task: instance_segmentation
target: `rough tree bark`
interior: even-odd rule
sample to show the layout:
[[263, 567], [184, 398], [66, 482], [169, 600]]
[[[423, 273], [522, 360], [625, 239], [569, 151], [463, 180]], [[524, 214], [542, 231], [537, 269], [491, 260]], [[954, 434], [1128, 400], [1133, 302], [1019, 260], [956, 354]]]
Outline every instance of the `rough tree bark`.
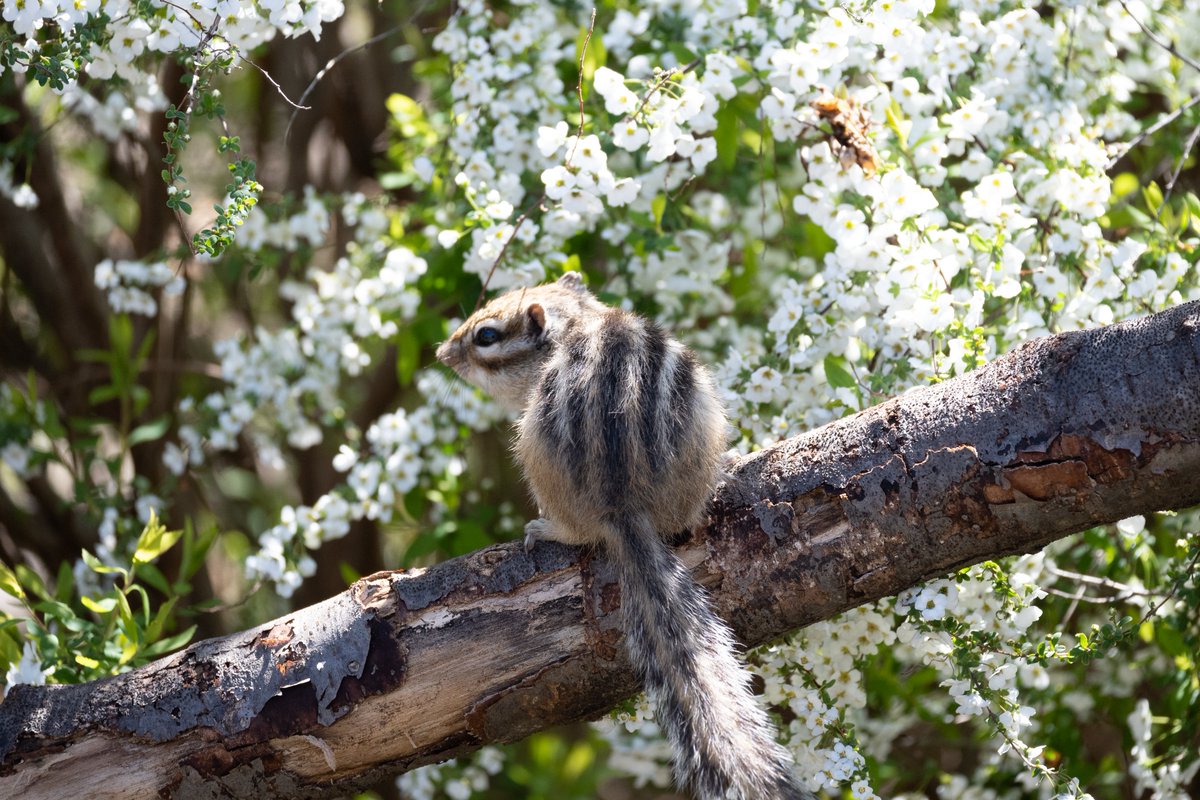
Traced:
[[[336, 597], [246, 632], [203, 642], [127, 675], [80, 686], [15, 687], [0, 707], [0, 795], [12, 797], [325, 797], [338, 795], [416, 766], [469, 752], [485, 743], [511, 741], [558, 723], [595, 717], [638, 689], [621, 646], [619, 594], [613, 571], [602, 555], [544, 543], [527, 556], [516, 544], [491, 547], [426, 570], [382, 573], [364, 579]], [[714, 503], [710, 524], [681, 544], [680, 553], [749, 646], [975, 561], [1037, 549], [1072, 532], [1139, 513], [1200, 503], [1200, 304], [1192, 303], [1143, 320], [1033, 341], [971, 375], [922, 389], [744, 458]]]

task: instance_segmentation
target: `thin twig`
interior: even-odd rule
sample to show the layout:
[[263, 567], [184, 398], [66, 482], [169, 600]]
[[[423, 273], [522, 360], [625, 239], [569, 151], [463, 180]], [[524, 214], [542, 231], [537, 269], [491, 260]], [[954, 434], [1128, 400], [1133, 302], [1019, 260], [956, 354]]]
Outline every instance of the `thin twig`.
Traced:
[[[188, 8], [170, 0], [164, 0], [165, 4], [183, 13], [192, 19], [198, 29], [205, 30], [207, 26]], [[211, 25], [216, 25], [219, 15], [216, 15]]]
[[[474, 310], [478, 311], [482, 306], [490, 282], [521, 226], [535, 209], [541, 206], [547, 197], [544, 191], [522, 213], [515, 222], [512, 230], [490, 268], [484, 281]], [[588, 28], [580, 55], [576, 88], [579, 106], [579, 120], [576, 137], [572, 149], [565, 162], [565, 166], [569, 167], [583, 133], [585, 118], [582, 84], [584, 66], [587, 52], [594, 30], [597, 11], [593, 7]]]
[[[333, 67], [348, 56], [371, 46], [401, 30], [404, 25], [397, 25], [374, 36], [355, 46], [345, 49], [329, 60], [314, 76], [301, 95], [299, 103], [303, 104], [315, 89], [317, 85]], [[300, 106], [291, 114], [285, 133], [285, 143], [290, 140], [290, 133], [300, 109]], [[422, 3], [422, 8], [426, 3]]]
[[1112, 580], [1108, 578], [1087, 575], [1055, 567], [1048, 570], [1055, 576], [1082, 583], [1109, 589], [1125, 595], [1134, 596], [1156, 596], [1160, 593], [1132, 587]]
[[580, 55], [578, 67], [577, 90], [579, 113], [579, 120], [574, 144], [565, 162], [565, 166], [569, 168], [583, 134], [585, 118], [583, 92], [582, 87], [584, 66], [587, 52], [594, 30], [597, 9], [593, 8], [591, 14], [590, 21]]
[[1073, 6], [1069, 10], [1068, 49], [1064, 61], [1064, 74], [1069, 76], [1071, 69], [1071, 63], [1073, 59], [1075, 48], [1076, 31], [1078, 22], [1078, 8]]
[[293, 115], [301, 110], [310, 110], [311, 106], [301, 105], [304, 99], [303, 96], [299, 102], [292, 101], [277, 81], [271, 75], [268, 71], [250, 59], [244, 56], [238, 51], [234, 51], [238, 59], [258, 70], [271, 84], [283, 100], [295, 109]]
[[701, 59], [698, 57], [681, 68], [668, 70], [664, 71], [660, 78], [647, 92], [636, 110], [630, 117], [636, 119], [642, 112], [652, 96], [668, 82], [678, 73], [681, 76], [685, 75], [695, 69], [700, 63]]
[[1161, 220], [1162, 210], [1166, 208], [1171, 197], [1177, 181], [1184, 168], [1188, 157], [1200, 136], [1200, 125], [1196, 125], [1191, 132], [1179, 157], [1178, 162], [1163, 191], [1163, 200], [1158, 209], [1156, 217]]
[[[348, 56], [370, 47], [400, 31], [415, 20], [428, 6], [431, 0], [421, 0], [410, 16], [403, 22], [339, 53], [328, 61], [323, 66], [312, 79], [303, 92], [298, 102], [302, 105], [331, 69]], [[300, 110], [308, 108], [301, 105], [296, 107], [289, 119], [285, 134], [285, 143], [290, 140], [290, 133]]]
[[[1074, 602], [1084, 601], [1085, 602], [1101, 604], [1113, 604], [1124, 601], [1120, 596], [1107, 597], [1095, 597], [1087, 595], [1086, 590], [1081, 588], [1078, 592], [1072, 593], [1049, 587], [1042, 587], [1042, 590], [1048, 595], [1070, 600]], [[1063, 627], [1066, 627], [1065, 621]]]
[[[1159, 37], [1152, 31], [1136, 16], [1132, 13], [1124, 0], [1117, 0], [1125, 12], [1151, 41], [1187, 65], [1200, 72], [1200, 63], [1182, 53], [1171, 43]], [[1177, 165], [1164, 189], [1163, 200], [1159, 207], [1155, 218], [1161, 219], [1162, 210], [1166, 207], [1176, 183], [1183, 169], [1188, 156], [1200, 135], [1200, 125], [1191, 132]]]
[[[164, 0], [165, 4], [187, 15], [204, 34], [198, 34], [198, 43], [196, 53], [215, 37], [220, 21], [220, 16], [216, 15], [211, 23], [207, 26], [187, 8], [169, 0]], [[231, 46], [233, 53], [238, 59], [255, 68], [272, 84], [284, 101], [295, 108], [307, 110], [308, 107], [299, 105], [290, 99], [279, 84], [266, 70], [250, 59], [241, 54], [240, 50]]]
[[[1197, 95], [1141, 133], [1124, 146], [1109, 160], [1106, 168], [1110, 169], [1133, 148], [1166, 125], [1172, 122], [1187, 110], [1200, 102], [1200, 95]], [[1200, 63], [1179, 51], [1171, 42], [1161, 38], [1131, 12], [1125, 0], [1117, 0], [1125, 12], [1130, 17], [1149, 40], [1185, 64], [1200, 72]], [[1187, 147], [1181, 156], [1180, 165], [1173, 176], [1171, 182], [1172, 187], [1182, 169], [1182, 165], [1196, 140], [1197, 133], [1193, 132]], [[1165, 195], [1163, 203], [1169, 194], [1169, 190]]]
[[1105, 169], [1110, 169], [1131, 150], [1142, 143], [1146, 139], [1173, 122], [1184, 113], [1200, 103], [1200, 94], [1197, 94], [1173, 111], [1163, 117], [1159, 121], [1140, 133], [1123, 146], [1118, 152], [1109, 159]]
[[[1166, 603], [1175, 597], [1181, 581], [1177, 581], [1170, 591], [1166, 593], [1162, 600], [1158, 603], [1144, 615], [1139, 625], [1144, 623], [1157, 614]], [[1198, 560], [1200, 560], [1200, 547], [1190, 560], [1188, 564], [1182, 572], [1181, 576], [1190, 575], [1194, 569]]]
[[491, 266], [481, 289], [474, 311], [478, 311], [482, 307], [488, 285], [496, 269], [503, 259], [511, 243], [515, 238], [519, 229], [535, 208], [539, 207], [547, 196], [543, 193], [523, 211], [514, 224], [513, 229], [503, 245], [499, 253]]
[[1171, 43], [1160, 38], [1152, 31], [1137, 17], [1132, 13], [1124, 0], [1117, 0], [1126, 13], [1151, 41], [1200, 73], [1200, 63], [1182, 53]]

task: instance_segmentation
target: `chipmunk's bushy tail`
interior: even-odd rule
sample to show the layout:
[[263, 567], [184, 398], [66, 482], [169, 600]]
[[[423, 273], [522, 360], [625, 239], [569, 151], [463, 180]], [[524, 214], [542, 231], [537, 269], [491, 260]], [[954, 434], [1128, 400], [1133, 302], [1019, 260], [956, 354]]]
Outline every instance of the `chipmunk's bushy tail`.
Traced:
[[791, 756], [775, 739], [773, 724], [750, 690], [750, 674], [735, 654], [733, 636], [725, 623], [712, 611], [704, 589], [694, 582], [683, 564], [653, 529], [648, 519], [641, 514], [610, 521], [616, 533], [609, 548], [620, 566], [627, 646], [633, 661], [642, 676], [660, 725], [673, 745], [677, 780], [702, 800], [715, 800], [732, 797], [742, 800], [813, 800], [813, 795], [801, 787], [794, 774]]

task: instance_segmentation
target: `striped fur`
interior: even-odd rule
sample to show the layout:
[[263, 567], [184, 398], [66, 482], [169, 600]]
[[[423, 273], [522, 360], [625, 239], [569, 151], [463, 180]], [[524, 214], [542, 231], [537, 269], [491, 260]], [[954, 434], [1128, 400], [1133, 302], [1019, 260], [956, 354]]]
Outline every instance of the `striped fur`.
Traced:
[[627, 645], [674, 750], [677, 780], [704, 800], [799, 800], [812, 797], [793, 778], [789, 754], [775, 742], [770, 720], [749, 689], [749, 674], [735, 655], [733, 636], [660, 534], [671, 535], [699, 524], [715, 485], [728, 428], [709, 375], [688, 350], [645, 318], [599, 303], [572, 274], [551, 285], [509, 292], [476, 313], [438, 350], [439, 358], [520, 414], [515, 450], [543, 515], [527, 527], [527, 540], [541, 538], [576, 544], [603, 544], [620, 567]]

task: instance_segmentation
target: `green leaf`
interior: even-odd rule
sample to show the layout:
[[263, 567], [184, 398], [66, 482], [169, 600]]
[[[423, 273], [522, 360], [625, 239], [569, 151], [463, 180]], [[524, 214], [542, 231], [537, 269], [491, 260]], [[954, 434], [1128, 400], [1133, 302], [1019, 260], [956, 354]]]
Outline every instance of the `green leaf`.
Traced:
[[129, 436], [129, 445], [132, 446], [145, 442], [157, 440], [163, 436], [169, 427], [170, 421], [169, 416], [165, 415], [153, 421], [139, 426], [132, 431]]
[[50, 599], [34, 604], [33, 609], [60, 622], [76, 619], [76, 615], [73, 609], [69, 605]]
[[24, 565], [18, 564], [15, 568], [16, 577], [20, 585], [29, 592], [40, 598], [47, 599], [51, 599], [51, 595], [47, 590], [40, 576], [36, 573]]
[[69, 602], [74, 592], [75, 585], [73, 571], [73, 565], [67, 561], [63, 561], [60, 565], [55, 582], [55, 599], [65, 603]]
[[127, 574], [123, 568], [110, 566], [104, 564], [95, 556], [87, 550], [82, 550], [82, 558], [86, 565], [94, 572], [101, 574], [119, 574], [123, 576]]
[[147, 646], [143, 651], [143, 655], [149, 657], [153, 657], [176, 649], [186, 644], [193, 636], [197, 628], [197, 625], [192, 625], [184, 631], [171, 637], [165, 638]]
[[106, 614], [112, 611], [117, 605], [117, 600], [113, 597], [106, 597], [98, 601], [86, 596], [82, 596], [80, 600], [83, 606], [94, 613], [101, 614]]
[[95, 388], [89, 393], [88, 398], [89, 402], [93, 407], [114, 399], [118, 397], [120, 393], [116, 386], [110, 385], [104, 385]]
[[1185, 194], [1185, 199], [1187, 206], [1190, 211], [1193, 218], [1196, 219], [1200, 219], [1200, 198], [1195, 193], [1189, 192]]
[[431, 532], [423, 532], [413, 538], [405, 551], [402, 563], [411, 564], [417, 559], [434, 552], [441, 546], [443, 537], [438, 536]]
[[164, 595], [170, 595], [170, 582], [161, 571], [153, 564], [147, 563], [138, 565], [136, 571], [138, 578]]
[[176, 543], [182, 534], [182, 531], [168, 531], [159, 521], [156, 514], [152, 509], [151, 516], [138, 540], [133, 559], [134, 565], [152, 562]]
[[166, 624], [172, 617], [172, 612], [179, 598], [171, 598], [160, 607], [154, 617], [150, 622], [146, 629], [144, 638], [148, 643], [152, 643], [158, 640]]
[[129, 587], [126, 597], [134, 593], [138, 594], [142, 601], [142, 618], [148, 621], [151, 617], [149, 596], [145, 588], [136, 583]]
[[835, 388], [857, 388], [857, 383], [852, 374], [847, 368], [845, 359], [831, 354], [824, 359], [824, 366], [827, 382]]
[[102, 363], [108, 363], [112, 361], [112, 355], [108, 350], [94, 349], [84, 349], [76, 352], [76, 358], [83, 361]]
[[907, 149], [907, 136], [911, 126], [906, 124], [905, 116], [901, 107], [894, 98], [891, 103], [887, 108], [885, 112], [888, 127], [896, 134], [898, 140], [899, 146], [902, 151]]
[[718, 159], [722, 166], [727, 170], [732, 170], [735, 165], [738, 151], [740, 120], [736, 109], [733, 104], [729, 103], [722, 106], [716, 114], [717, 126], [714, 136], [716, 142]]
[[88, 669], [96, 669], [100, 666], [100, 662], [96, 660], [79, 653], [75, 653], [74, 658], [76, 663]]
[[1142, 189], [1143, 197], [1151, 214], [1156, 214], [1163, 201], [1163, 196], [1161, 190], [1155, 182], [1151, 182]]
[[122, 629], [128, 631], [136, 628], [134, 617], [126, 595], [118, 591], [115, 596]]
[[667, 203], [667, 198], [663, 193], [655, 197], [652, 201], [651, 208], [654, 219], [657, 232], [661, 234], [663, 232], [662, 225], [664, 215]]
[[126, 665], [136, 656], [140, 646], [136, 636], [131, 637], [121, 636], [121, 640], [122, 649], [119, 657], [118, 664], [122, 666]]
[[191, 578], [204, 564], [208, 553], [219, 534], [219, 528], [215, 525], [210, 525], [197, 535], [194, 530], [190, 518], [185, 523], [185, 531], [183, 551], [179, 574], [181, 578], [186, 579]]
[[20, 584], [16, 575], [4, 562], [0, 561], [0, 589], [12, 596], [18, 599], [25, 599], [25, 593]]

